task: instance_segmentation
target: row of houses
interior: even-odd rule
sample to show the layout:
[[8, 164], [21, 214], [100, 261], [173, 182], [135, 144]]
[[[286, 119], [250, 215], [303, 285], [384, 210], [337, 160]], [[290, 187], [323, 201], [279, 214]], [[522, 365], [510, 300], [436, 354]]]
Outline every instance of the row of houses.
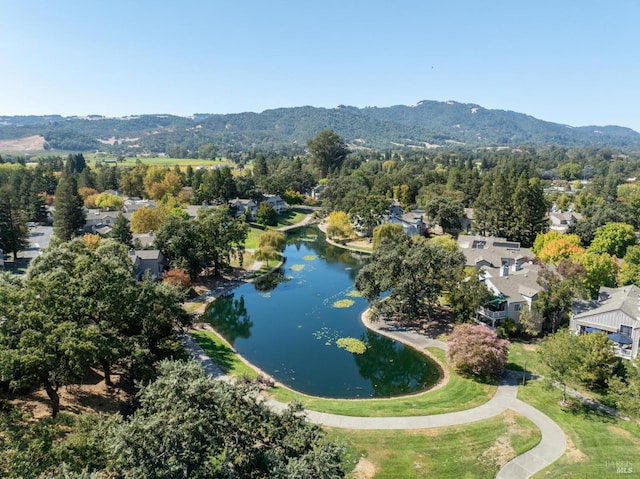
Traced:
[[[142, 234], [134, 234], [133, 236], [137, 249], [130, 250], [129, 255], [134, 265], [136, 277], [140, 279], [146, 274], [150, 274], [153, 279], [160, 279], [166, 268], [164, 258], [161, 252], [153, 247], [155, 237], [153, 231]], [[156, 203], [151, 200], [133, 199], [126, 199], [122, 211], [105, 211], [90, 209], [86, 210], [85, 219], [85, 231], [91, 233], [105, 235], [109, 234], [117, 217], [121, 214], [130, 220], [132, 213], [141, 208], [154, 208]], [[258, 204], [254, 200], [237, 199], [229, 202], [236, 218], [245, 215], [250, 220], [254, 220], [257, 213]], [[265, 195], [265, 201], [271, 205], [278, 214], [282, 213], [289, 208], [279, 195]], [[208, 205], [189, 205], [184, 209], [190, 217], [195, 218], [200, 210]]]
[[[467, 266], [478, 268], [482, 280], [493, 295], [493, 299], [477, 310], [477, 320], [494, 328], [507, 318], [518, 323], [522, 311], [530, 311], [542, 288], [537, 281], [540, 267], [532, 261], [533, 255], [530, 249], [521, 247], [519, 243], [499, 238], [464, 235], [459, 235], [458, 244], [465, 256]], [[615, 345], [615, 354], [626, 359], [637, 358], [640, 347], [640, 288], [633, 285], [619, 288], [602, 287], [596, 300], [585, 300], [577, 299], [573, 302], [569, 328], [576, 334], [587, 334], [595, 332], [605, 332]]]

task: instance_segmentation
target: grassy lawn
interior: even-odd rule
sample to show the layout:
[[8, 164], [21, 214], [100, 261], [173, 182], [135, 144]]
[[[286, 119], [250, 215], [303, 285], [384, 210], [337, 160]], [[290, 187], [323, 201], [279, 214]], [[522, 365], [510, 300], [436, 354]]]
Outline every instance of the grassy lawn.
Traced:
[[258, 228], [254, 226], [250, 226], [247, 238], [245, 242], [245, 249], [258, 249], [258, 242], [260, 235], [266, 230]]
[[306, 409], [329, 413], [353, 416], [372, 416], [376, 417], [391, 416], [408, 416], [438, 414], [458, 411], [475, 407], [489, 400], [495, 392], [496, 386], [476, 382], [462, 377], [454, 373], [446, 364], [443, 351], [435, 348], [429, 348], [430, 352], [440, 360], [446, 366], [450, 379], [446, 385], [438, 389], [411, 396], [389, 399], [343, 400], [329, 399], [307, 396], [282, 387], [271, 388], [268, 393], [279, 401], [286, 402], [297, 400], [301, 402]]
[[[371, 467], [375, 467], [375, 479], [420, 478], [430, 477], [437, 478], [493, 478], [501, 466], [514, 457], [534, 447], [540, 441], [540, 432], [531, 421], [511, 411], [506, 412], [491, 419], [460, 426], [409, 431], [347, 431], [331, 430], [332, 438], [343, 439], [350, 446], [352, 462], [356, 462], [361, 454]], [[350, 478], [360, 477], [353, 472]]]
[[571, 478], [599, 478], [620, 477], [616, 467], [630, 467], [634, 473], [626, 475], [633, 478], [640, 473], [640, 424], [622, 420], [597, 411], [569, 398], [566, 406], [560, 406], [561, 393], [559, 389], [546, 389], [540, 381], [531, 381], [519, 389], [518, 397], [546, 414], [558, 424], [568, 436], [568, 449], [564, 456], [547, 468], [535, 475], [536, 478], [556, 477]]
[[276, 226], [272, 227], [263, 227], [251, 222], [250, 225], [248, 235], [245, 244], [245, 248], [250, 249], [256, 249], [258, 246], [258, 240], [261, 234], [267, 229], [277, 229], [281, 227], [288, 226], [301, 222], [306, 216], [306, 214], [296, 210], [291, 209], [279, 215], [278, 216], [278, 222]]
[[295, 209], [290, 209], [278, 215], [278, 225], [274, 228], [278, 228], [286, 226], [290, 226], [300, 222], [308, 215], [302, 212]]
[[526, 363], [526, 368], [527, 372], [531, 372], [537, 374], [541, 374], [541, 367], [537, 351], [538, 346], [536, 342], [518, 342], [512, 341], [510, 345], [506, 368], [509, 369], [519, 371], [523, 371]]
[[224, 373], [240, 377], [245, 376], [252, 378], [256, 378], [258, 374], [255, 370], [242, 361], [231, 347], [222, 339], [214, 333], [206, 330], [197, 330], [191, 332], [192, 336], [205, 352], [218, 366]]

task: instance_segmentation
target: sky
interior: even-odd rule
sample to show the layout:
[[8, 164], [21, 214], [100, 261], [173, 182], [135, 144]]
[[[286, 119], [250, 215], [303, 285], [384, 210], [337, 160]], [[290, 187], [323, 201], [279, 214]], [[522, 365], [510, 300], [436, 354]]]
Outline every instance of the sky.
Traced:
[[39, 115], [46, 114], [123, 116], [150, 113], [172, 114], [261, 112], [268, 109], [309, 105], [319, 107], [412, 105], [422, 100], [453, 101], [477, 104], [485, 108], [512, 110], [545, 120], [574, 126], [597, 125], [621, 125], [640, 131], [640, 0], [487, 0], [358, 0], [284, 1], [206, 0], [102, 1], [0, 0], [0, 115]]

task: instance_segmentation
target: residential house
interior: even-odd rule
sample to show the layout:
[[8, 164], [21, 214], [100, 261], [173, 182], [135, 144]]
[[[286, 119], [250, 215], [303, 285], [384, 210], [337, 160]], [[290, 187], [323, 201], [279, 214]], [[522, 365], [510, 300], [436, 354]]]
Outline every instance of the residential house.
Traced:
[[279, 195], [275, 195], [267, 194], [268, 195], [263, 195], [267, 203], [271, 205], [277, 214], [281, 214], [288, 209], [288, 205], [286, 203]]
[[258, 206], [256, 202], [251, 199], [243, 199], [237, 198], [229, 202], [233, 213], [236, 218], [238, 218], [243, 215], [245, 215], [249, 221], [255, 221], [257, 213]]
[[533, 255], [529, 249], [521, 247], [518, 242], [511, 242], [501, 238], [464, 235], [459, 235], [458, 244], [466, 259], [466, 265], [470, 267], [477, 267], [480, 271], [480, 276], [489, 290], [493, 292], [494, 298], [478, 310], [477, 319], [495, 327], [504, 319], [508, 318], [518, 322], [522, 310], [531, 310], [532, 305], [542, 288], [537, 282], [539, 267], [531, 262]]
[[325, 185], [321, 184], [319, 184], [311, 189], [309, 196], [316, 201], [320, 199], [326, 187]]
[[474, 223], [474, 212], [473, 208], [464, 208], [464, 213], [462, 218], [460, 218], [460, 231], [468, 233], [472, 230]]
[[85, 220], [84, 231], [96, 234], [97, 230], [106, 226], [112, 227], [117, 217], [120, 213], [119, 211], [103, 211], [96, 209], [87, 209], [85, 212]]
[[156, 206], [155, 201], [147, 199], [143, 199], [134, 197], [128, 197], [124, 199], [123, 212], [131, 214], [138, 209], [145, 207], [150, 208], [155, 208]]
[[424, 217], [424, 210], [411, 210], [405, 213], [405, 212], [401, 205], [396, 200], [389, 206], [389, 214], [385, 221], [386, 223], [395, 224], [399, 224], [402, 228], [403, 232], [409, 236], [418, 235], [424, 235], [427, 228], [426, 224], [423, 219]]
[[615, 352], [617, 356], [628, 359], [633, 359], [637, 357], [640, 344], [640, 288], [634, 285], [617, 288], [601, 287], [596, 301], [575, 300], [572, 306], [572, 316], [570, 320], [570, 329], [578, 334], [585, 334], [602, 331], [607, 333], [615, 345]]
[[130, 250], [129, 256], [134, 265], [136, 278], [140, 281], [148, 271], [153, 279], [160, 280], [164, 269], [164, 258], [162, 254], [159, 250]]
[[188, 205], [184, 208], [187, 213], [192, 220], [198, 216], [198, 212], [202, 209], [206, 209], [208, 206], [206, 202], [201, 205]]
[[146, 249], [150, 248], [153, 244], [155, 239], [155, 235], [153, 231], [149, 231], [151, 232], [139, 234], [135, 233], [133, 235], [133, 243], [136, 249], [143, 250], [141, 249]]
[[569, 211], [569, 212], [553, 211], [548, 213], [549, 225], [550, 229], [562, 233], [566, 233], [570, 227], [577, 223], [582, 217], [581, 214]]

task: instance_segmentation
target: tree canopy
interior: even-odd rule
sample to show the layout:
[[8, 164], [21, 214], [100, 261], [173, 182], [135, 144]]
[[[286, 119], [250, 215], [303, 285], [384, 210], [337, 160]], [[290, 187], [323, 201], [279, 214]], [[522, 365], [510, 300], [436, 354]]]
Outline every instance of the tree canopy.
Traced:
[[313, 138], [307, 141], [307, 148], [310, 154], [311, 160], [316, 167], [320, 170], [320, 176], [323, 178], [333, 171], [340, 167], [349, 153], [349, 149], [340, 137], [333, 130], [322, 130]]
[[[446, 247], [419, 237], [395, 236], [391, 239], [384, 238], [374, 250], [370, 261], [360, 271], [356, 279], [356, 287], [371, 303], [375, 314], [386, 315], [403, 320], [418, 318], [429, 314], [442, 292], [449, 289], [454, 282], [462, 277], [465, 259], [461, 251], [454, 252]], [[388, 292], [387, 296], [381, 297]]]

